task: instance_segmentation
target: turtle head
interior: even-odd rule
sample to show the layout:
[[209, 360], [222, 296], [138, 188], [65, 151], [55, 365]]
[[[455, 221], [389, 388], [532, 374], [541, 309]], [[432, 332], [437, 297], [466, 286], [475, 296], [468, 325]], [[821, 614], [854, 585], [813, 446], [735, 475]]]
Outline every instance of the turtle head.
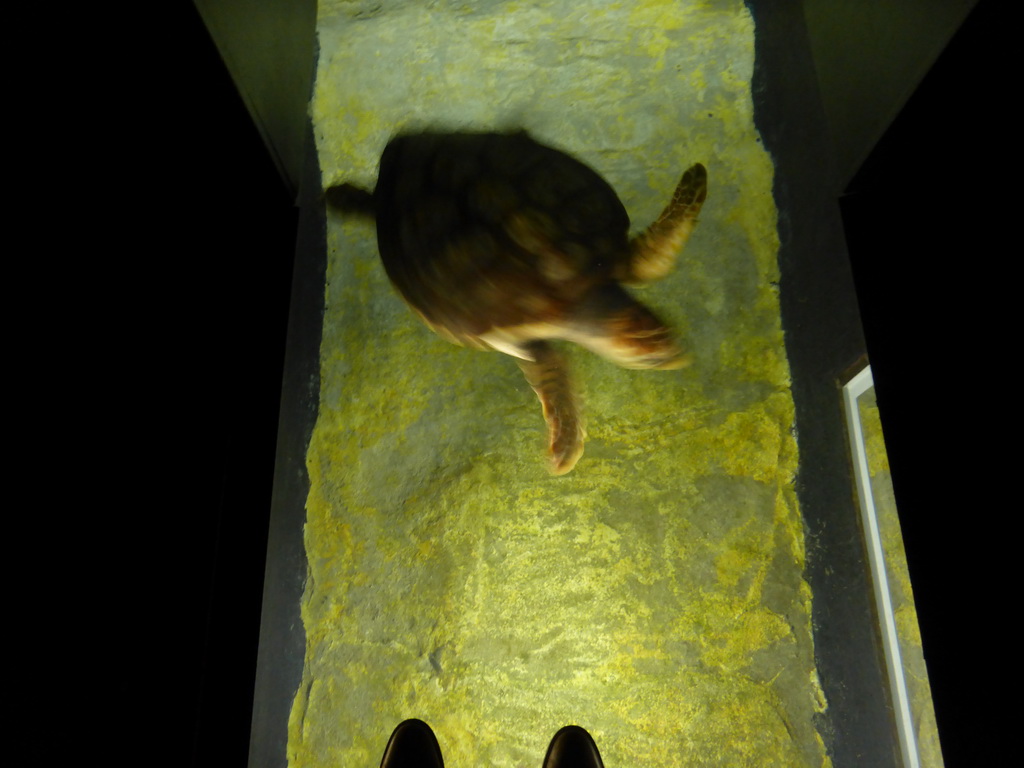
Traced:
[[667, 370], [684, 368], [692, 362], [692, 357], [683, 350], [672, 331], [648, 311], [617, 315], [607, 320], [604, 333], [592, 338], [586, 345], [595, 352], [623, 367], [633, 369], [652, 369]]
[[666, 370], [684, 368], [693, 361], [678, 343], [672, 330], [649, 309], [634, 299], [615, 283], [602, 288], [583, 303], [584, 310], [576, 319], [572, 340], [622, 367], [634, 369], [657, 369]]

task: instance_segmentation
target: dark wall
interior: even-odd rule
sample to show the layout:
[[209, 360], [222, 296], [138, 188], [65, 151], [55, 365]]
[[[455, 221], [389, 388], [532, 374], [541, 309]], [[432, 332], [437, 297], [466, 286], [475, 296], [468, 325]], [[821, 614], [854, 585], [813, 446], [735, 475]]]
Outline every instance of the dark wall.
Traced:
[[[167, 648], [160, 677], [177, 742], [168, 750], [199, 765], [242, 764], [247, 753], [287, 308], [297, 217], [290, 200], [214, 49], [190, 6], [178, 21], [161, 136], [167, 138], [161, 203], [174, 209], [173, 228], [152, 255], [167, 261], [156, 296], [168, 343], [158, 363], [168, 430], [152, 457], [160, 463], [158, 500], [145, 511], [163, 520], [174, 550], [171, 599], [163, 608]], [[842, 205], [890, 455], [947, 765], [978, 765], [978, 732], [971, 719], [984, 718], [979, 671], [990, 617], [977, 593], [994, 534], [978, 523], [978, 517], [1008, 504], [992, 498], [1000, 485], [981, 424], [1006, 423], [1003, 365], [1014, 355], [991, 348], [991, 340], [1008, 332], [990, 323], [992, 284], [1011, 279], [1004, 258], [1015, 246], [999, 239], [993, 208], [1009, 174], [1002, 126], [1012, 125], [1002, 49], [990, 43], [1003, 23], [984, 1], [851, 186]], [[952, 366], [962, 373], [953, 388], [930, 389]], [[123, 692], [152, 682], [138, 673], [122, 679]]]
[[293, 196], [299, 185], [303, 164], [308, 99], [311, 92], [315, 61], [317, 1], [313, 0], [192, 0], [198, 9], [264, 142]]
[[119, 194], [135, 220], [137, 247], [132, 264], [121, 276], [140, 311], [122, 319], [141, 361], [123, 383], [133, 403], [124, 429], [135, 436], [121, 453], [131, 505], [129, 530], [146, 530], [145, 537], [133, 537], [128, 602], [117, 635], [129, 650], [114, 683], [127, 726], [117, 730], [145, 744], [146, 762], [156, 755], [173, 765], [244, 765], [247, 757], [290, 289], [298, 213], [195, 9], [186, 2], [159, 18], [162, 45], [149, 49], [139, 65], [147, 80], [137, 91], [152, 99], [152, 110], [130, 120], [138, 159]]
[[977, 0], [802, 0], [819, 87], [841, 184], [845, 186], [935, 61]]
[[1009, 329], [1001, 318], [1014, 302], [1006, 296], [1014, 282], [1006, 257], [1017, 249], [1008, 225], [1018, 217], [1005, 209], [1020, 196], [1010, 192], [1006, 161], [1014, 155], [1009, 133], [1015, 122], [1009, 50], [1001, 41], [1012, 23], [1004, 4], [984, 0], [975, 9], [855, 177], [841, 203], [869, 350], [946, 765], [997, 765], [993, 717], [986, 688], [997, 686], [999, 662], [993, 658], [1002, 633], [1001, 528], [1009, 499], [1000, 457], [1007, 447], [1001, 434], [1013, 409], [1014, 394], [1006, 388]]

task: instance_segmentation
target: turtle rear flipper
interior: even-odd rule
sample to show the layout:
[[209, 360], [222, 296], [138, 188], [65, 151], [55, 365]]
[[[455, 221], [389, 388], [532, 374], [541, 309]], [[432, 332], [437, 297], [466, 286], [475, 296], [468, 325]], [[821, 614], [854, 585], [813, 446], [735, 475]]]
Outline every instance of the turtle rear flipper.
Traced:
[[351, 184], [346, 183], [329, 187], [324, 191], [324, 197], [328, 205], [333, 209], [343, 213], [375, 217], [375, 209], [373, 195], [369, 191]]
[[685, 172], [676, 188], [672, 199], [655, 222], [644, 232], [631, 241], [628, 261], [620, 265], [615, 278], [623, 282], [648, 282], [662, 278], [670, 272], [697, 223], [697, 217], [707, 195], [707, 173], [703, 164], [697, 163]]
[[549, 451], [551, 458], [551, 473], [561, 475], [571, 471], [583, 453], [585, 432], [564, 360], [551, 345], [543, 341], [534, 341], [522, 346], [533, 360], [517, 357], [516, 361], [541, 402], [544, 416], [549, 428]]

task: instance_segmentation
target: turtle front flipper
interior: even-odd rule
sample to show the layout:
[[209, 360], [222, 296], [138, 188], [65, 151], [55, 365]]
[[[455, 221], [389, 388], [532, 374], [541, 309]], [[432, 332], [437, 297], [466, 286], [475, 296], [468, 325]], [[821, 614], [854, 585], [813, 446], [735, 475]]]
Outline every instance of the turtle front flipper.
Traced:
[[536, 393], [542, 405], [543, 413], [549, 428], [549, 450], [551, 457], [551, 472], [557, 476], [571, 471], [583, 453], [585, 432], [564, 360], [551, 345], [543, 341], [534, 341], [523, 345], [524, 349], [533, 359], [516, 358], [517, 363], [523, 371], [528, 382]]
[[662, 278], [672, 269], [680, 252], [689, 238], [697, 222], [697, 217], [707, 196], [707, 173], [704, 166], [698, 162], [685, 172], [676, 188], [672, 199], [655, 222], [644, 232], [630, 241], [629, 261], [621, 265], [616, 278], [623, 282], [647, 282]]

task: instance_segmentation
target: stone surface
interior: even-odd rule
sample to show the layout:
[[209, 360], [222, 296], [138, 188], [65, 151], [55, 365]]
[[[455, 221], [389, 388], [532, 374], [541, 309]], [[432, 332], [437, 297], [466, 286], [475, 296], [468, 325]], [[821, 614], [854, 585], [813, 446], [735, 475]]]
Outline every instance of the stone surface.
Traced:
[[640, 230], [663, 208], [684, 168], [699, 160], [708, 167], [711, 189], [698, 226], [675, 273], [636, 294], [680, 331], [696, 362], [683, 372], [624, 371], [579, 349], [566, 347], [589, 423], [587, 449], [573, 473], [557, 479], [546, 474], [545, 429], [537, 400], [511, 358], [457, 347], [429, 333], [391, 289], [378, 259], [372, 223], [330, 218], [319, 416], [307, 458], [311, 482], [306, 529], [309, 576], [303, 606], [308, 658], [290, 722], [289, 757], [291, 766], [376, 766], [391, 730], [403, 718], [420, 717], [435, 729], [448, 766], [538, 766], [551, 736], [565, 723], [581, 724], [593, 733], [608, 766], [828, 765], [813, 717], [825, 707], [815, 671], [801, 524], [794, 488], [797, 461], [793, 409], [777, 299], [777, 240], [771, 164], [752, 122], [753, 23], [742, 2], [324, 2], [318, 24], [320, 59], [312, 111], [325, 185], [349, 181], [372, 187], [381, 150], [394, 132], [419, 127], [486, 130], [525, 127], [539, 140], [574, 154], [609, 179]]

